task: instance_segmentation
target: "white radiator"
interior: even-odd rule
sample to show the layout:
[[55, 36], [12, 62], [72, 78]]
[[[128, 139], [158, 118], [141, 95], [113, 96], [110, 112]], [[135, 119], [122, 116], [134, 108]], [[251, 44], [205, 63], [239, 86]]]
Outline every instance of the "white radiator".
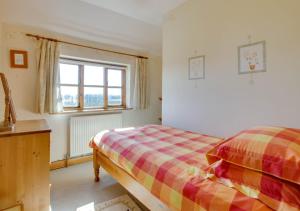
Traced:
[[103, 115], [83, 116], [71, 117], [70, 122], [70, 158], [75, 157], [87, 155], [92, 153], [92, 149], [88, 145], [91, 138], [101, 131], [109, 129], [120, 128], [122, 127], [122, 114], [109, 114], [107, 115]]

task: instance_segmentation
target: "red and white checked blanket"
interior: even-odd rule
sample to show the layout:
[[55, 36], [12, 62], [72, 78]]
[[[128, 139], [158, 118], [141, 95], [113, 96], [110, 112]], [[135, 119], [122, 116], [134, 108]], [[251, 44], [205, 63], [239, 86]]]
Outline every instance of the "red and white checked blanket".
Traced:
[[218, 138], [199, 134], [164, 126], [154, 125], [147, 126], [133, 129], [123, 130], [112, 130], [108, 132], [103, 132], [99, 134], [91, 141], [90, 146], [95, 149], [99, 150], [134, 177], [137, 181], [149, 190], [154, 195], [174, 210], [206, 210], [227, 211], [270, 210], [265, 205], [258, 201], [248, 197], [233, 189], [207, 179], [207, 174], [206, 169], [209, 165], [204, 154], [223, 140]]

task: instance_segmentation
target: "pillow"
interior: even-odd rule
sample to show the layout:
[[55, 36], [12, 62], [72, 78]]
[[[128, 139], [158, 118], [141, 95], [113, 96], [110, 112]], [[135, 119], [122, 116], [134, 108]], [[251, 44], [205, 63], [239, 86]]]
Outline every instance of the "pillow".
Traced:
[[299, 184], [300, 184], [300, 129], [296, 129], [276, 127], [259, 127], [243, 131], [235, 136], [226, 140], [207, 154], [210, 164], [218, 159], [222, 159], [228, 162], [247, 168], [263, 172], [282, 179]]
[[287, 210], [291, 211], [295, 210], [300, 210], [300, 185], [295, 184], [260, 172], [255, 171], [232, 164], [226, 162], [221, 160], [210, 167], [209, 171], [211, 179], [227, 186], [232, 187], [250, 197], [255, 198], [261, 201], [271, 208], [275, 210]]

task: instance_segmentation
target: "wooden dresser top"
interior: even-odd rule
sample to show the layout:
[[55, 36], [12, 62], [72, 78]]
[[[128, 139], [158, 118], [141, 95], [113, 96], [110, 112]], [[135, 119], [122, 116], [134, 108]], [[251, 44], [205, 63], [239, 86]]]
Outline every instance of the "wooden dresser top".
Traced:
[[14, 131], [0, 132], [0, 138], [2, 137], [13, 136], [24, 135], [28, 134], [43, 133], [51, 132], [51, 130], [48, 125], [46, 121], [47, 120], [28, 120], [24, 121], [17, 121], [13, 130]]

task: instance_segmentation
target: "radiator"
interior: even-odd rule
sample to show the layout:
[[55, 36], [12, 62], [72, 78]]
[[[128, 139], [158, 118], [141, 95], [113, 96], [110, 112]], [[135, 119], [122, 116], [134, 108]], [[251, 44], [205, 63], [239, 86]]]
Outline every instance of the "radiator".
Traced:
[[77, 157], [87, 155], [92, 153], [92, 149], [88, 145], [91, 138], [101, 131], [109, 129], [120, 128], [122, 127], [122, 114], [109, 114], [107, 115], [103, 115], [83, 116], [71, 117], [70, 120], [70, 157]]

